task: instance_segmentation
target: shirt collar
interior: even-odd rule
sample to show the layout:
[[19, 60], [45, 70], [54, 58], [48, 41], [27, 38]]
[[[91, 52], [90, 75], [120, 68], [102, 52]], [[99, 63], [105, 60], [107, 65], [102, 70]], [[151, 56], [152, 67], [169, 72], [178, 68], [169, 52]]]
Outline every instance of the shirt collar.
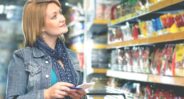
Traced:
[[45, 53], [42, 53], [44, 52], [39, 49], [35, 47], [33, 47], [33, 56], [38, 58], [41, 57], [46, 56]]

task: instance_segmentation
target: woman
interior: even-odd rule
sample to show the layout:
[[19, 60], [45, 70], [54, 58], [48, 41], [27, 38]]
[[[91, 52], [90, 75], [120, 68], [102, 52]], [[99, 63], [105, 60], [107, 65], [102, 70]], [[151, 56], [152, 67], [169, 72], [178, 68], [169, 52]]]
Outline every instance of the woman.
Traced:
[[15, 51], [12, 61], [10, 62], [8, 74], [7, 93], [6, 99], [81, 99], [85, 94], [84, 89], [77, 90], [72, 88], [79, 84], [79, 77], [76, 71], [76, 67], [72, 62], [72, 55], [70, 51], [66, 48], [63, 42], [59, 37], [68, 31], [65, 21], [65, 18], [61, 12], [62, 12], [61, 6], [58, 0], [30, 0], [26, 2], [24, 7], [23, 18], [22, 23], [23, 21], [23, 29], [25, 40], [26, 47], [22, 49]]

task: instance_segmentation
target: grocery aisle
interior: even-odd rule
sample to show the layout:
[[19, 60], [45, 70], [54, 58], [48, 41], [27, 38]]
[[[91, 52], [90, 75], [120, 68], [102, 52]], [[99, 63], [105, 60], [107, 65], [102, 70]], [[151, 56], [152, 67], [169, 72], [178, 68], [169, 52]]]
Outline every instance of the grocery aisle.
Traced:
[[[84, 48], [84, 52], [85, 66], [84, 66], [86, 81], [90, 82], [92, 81], [104, 83], [99, 87], [95, 87], [91, 90], [97, 92], [104, 89], [107, 94], [109, 89], [114, 92], [119, 93], [117, 92], [124, 93], [127, 99], [153, 99], [157, 98], [160, 99], [164, 98], [169, 99], [180, 98], [184, 98], [181, 91], [184, 91], [184, 76], [183, 71], [184, 61], [184, 34], [183, 36], [184, 28], [184, 23], [183, 0], [84, 0], [85, 17]], [[122, 97], [117, 97], [112, 95], [110, 96], [104, 96], [103, 99], [122, 99]]]

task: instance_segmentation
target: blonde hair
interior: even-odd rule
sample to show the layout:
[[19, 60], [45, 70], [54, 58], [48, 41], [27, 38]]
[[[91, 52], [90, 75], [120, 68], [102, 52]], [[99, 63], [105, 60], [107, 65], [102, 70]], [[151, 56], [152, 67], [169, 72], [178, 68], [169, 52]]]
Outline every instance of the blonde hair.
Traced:
[[38, 38], [39, 38], [42, 32], [42, 28], [44, 27], [45, 23], [46, 7], [47, 9], [48, 4], [53, 3], [54, 3], [60, 7], [61, 7], [61, 5], [59, 1], [57, 0], [29, 0], [29, 2], [28, 0], [24, 6], [22, 22], [22, 26], [24, 35], [24, 38], [25, 46], [33, 46], [33, 45], [37, 39]]

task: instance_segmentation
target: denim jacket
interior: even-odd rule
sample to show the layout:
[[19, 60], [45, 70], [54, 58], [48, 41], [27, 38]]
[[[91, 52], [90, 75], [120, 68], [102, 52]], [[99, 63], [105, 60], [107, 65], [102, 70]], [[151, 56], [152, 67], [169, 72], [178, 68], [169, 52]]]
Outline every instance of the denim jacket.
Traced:
[[[37, 48], [33, 47], [25, 47], [27, 48], [20, 49], [14, 52], [13, 57], [9, 65], [8, 73], [8, 77], [6, 93], [6, 99], [44, 99], [44, 94], [43, 90], [49, 88], [51, 85], [51, 72], [52, 66], [51, 57], [46, 55], [42, 51]], [[78, 62], [74, 53], [72, 53], [69, 49], [68, 51], [69, 57], [70, 57], [76, 71], [80, 71]], [[78, 83], [82, 81], [80, 81], [80, 77], [78, 74], [77, 80], [78, 78]]]

